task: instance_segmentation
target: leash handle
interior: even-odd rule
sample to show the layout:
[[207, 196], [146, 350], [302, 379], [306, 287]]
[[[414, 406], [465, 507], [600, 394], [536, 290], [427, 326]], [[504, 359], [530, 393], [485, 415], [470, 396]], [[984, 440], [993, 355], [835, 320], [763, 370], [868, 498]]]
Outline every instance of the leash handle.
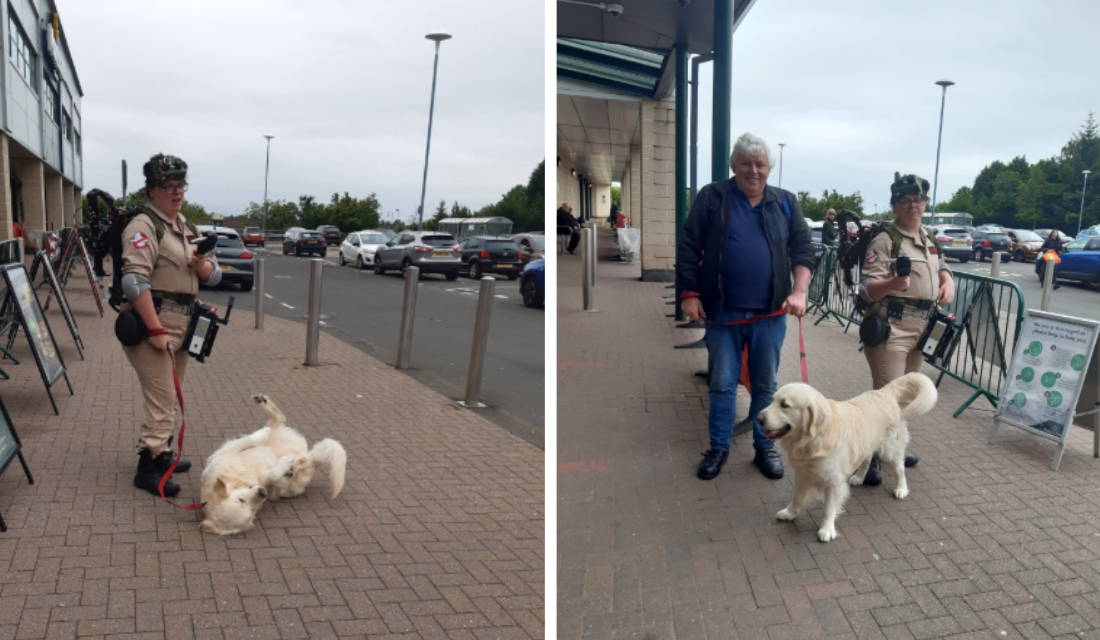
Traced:
[[800, 356], [802, 380], [804, 384], [808, 384], [808, 373], [802, 326], [802, 317], [798, 316], [800, 348]]
[[206, 503], [197, 503], [186, 506], [180, 505], [168, 499], [164, 494], [164, 488], [168, 479], [172, 476], [182, 457], [184, 446], [185, 416], [184, 411], [184, 404], [182, 398], [182, 389], [177, 375], [174, 356], [169, 345], [168, 353], [172, 366], [173, 379], [178, 402], [181, 413], [181, 426], [178, 451], [173, 463], [167, 471], [163, 475], [158, 487], [160, 497], [166, 502], [175, 507], [187, 510], [194, 510], [203, 508]]

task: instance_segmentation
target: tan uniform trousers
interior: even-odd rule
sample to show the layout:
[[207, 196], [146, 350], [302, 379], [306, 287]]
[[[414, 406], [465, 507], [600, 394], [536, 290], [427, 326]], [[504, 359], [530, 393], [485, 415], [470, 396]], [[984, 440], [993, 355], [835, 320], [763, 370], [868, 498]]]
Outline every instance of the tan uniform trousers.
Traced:
[[907, 316], [900, 319], [890, 320], [891, 328], [890, 337], [885, 344], [874, 347], [864, 347], [864, 353], [871, 372], [874, 390], [880, 389], [893, 380], [905, 374], [920, 371], [923, 360], [923, 354], [915, 348], [928, 321]]
[[[133, 347], [124, 347], [124, 352], [137, 374], [144, 397], [144, 421], [140, 430], [139, 447], [147, 449], [155, 456], [167, 449], [167, 440], [173, 433], [178, 403], [172, 371], [172, 362], [167, 353], [155, 349], [145, 341]], [[176, 373], [182, 389], [189, 356], [182, 343], [190, 321], [188, 316], [163, 309], [159, 317], [161, 324], [169, 333], [169, 348], [175, 356]]]

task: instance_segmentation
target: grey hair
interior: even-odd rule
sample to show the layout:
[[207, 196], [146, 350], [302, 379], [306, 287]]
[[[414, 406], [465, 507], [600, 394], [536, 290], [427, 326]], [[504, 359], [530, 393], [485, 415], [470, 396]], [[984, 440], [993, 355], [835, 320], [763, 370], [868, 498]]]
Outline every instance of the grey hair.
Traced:
[[729, 164], [732, 172], [738, 158], [743, 155], [765, 155], [768, 160], [769, 169], [774, 169], [775, 165], [775, 161], [766, 142], [762, 139], [750, 133], [744, 133], [737, 139], [735, 143], [729, 159]]

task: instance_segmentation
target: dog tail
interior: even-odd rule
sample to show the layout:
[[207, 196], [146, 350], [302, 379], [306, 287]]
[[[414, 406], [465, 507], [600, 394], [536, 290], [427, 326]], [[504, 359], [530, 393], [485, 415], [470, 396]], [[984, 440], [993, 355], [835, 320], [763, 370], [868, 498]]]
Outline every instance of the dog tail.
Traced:
[[257, 394], [251, 397], [255, 402], [259, 404], [268, 417], [268, 422], [266, 426], [274, 429], [285, 425], [286, 419], [284, 415], [269, 398], [262, 394]]
[[309, 454], [315, 466], [324, 467], [332, 486], [332, 498], [338, 497], [344, 485], [347, 456], [346, 451], [340, 443], [331, 439], [324, 439], [314, 445]]
[[926, 375], [919, 373], [910, 373], [894, 380], [886, 386], [894, 393], [905, 419], [925, 414], [935, 406], [938, 398], [938, 392], [933, 382]]

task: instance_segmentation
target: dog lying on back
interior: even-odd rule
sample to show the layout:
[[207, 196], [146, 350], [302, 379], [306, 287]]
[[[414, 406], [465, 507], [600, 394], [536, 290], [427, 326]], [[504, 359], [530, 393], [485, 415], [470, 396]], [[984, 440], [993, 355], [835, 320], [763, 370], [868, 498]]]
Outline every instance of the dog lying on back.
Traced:
[[344, 485], [347, 454], [341, 443], [331, 439], [323, 439], [310, 450], [305, 437], [287, 425], [285, 416], [266, 396], [257, 395], [252, 398], [263, 408], [268, 417], [267, 425], [254, 433], [226, 442], [209, 459], [203, 472], [201, 498], [204, 503], [205, 518], [199, 527], [202, 531], [222, 535], [231, 535], [248, 531], [253, 527], [257, 513], [267, 499], [289, 498], [303, 494], [319, 468], [324, 468], [332, 484], [332, 498], [338, 497]]
[[786, 451], [795, 473], [793, 497], [789, 505], [777, 514], [777, 520], [792, 521], [818, 490], [824, 493], [824, 514], [818, 534], [820, 542], [827, 542], [837, 537], [835, 521], [849, 494], [849, 485], [861, 485], [869, 468], [872, 456], [877, 453], [885, 468], [893, 471], [897, 481], [894, 497], [904, 499], [909, 493], [905, 476], [904, 457], [909, 438], [906, 419], [924, 414], [934, 408], [938, 395], [932, 380], [920, 373], [912, 373], [894, 380], [881, 389], [864, 393], [850, 400], [841, 402], [830, 400], [806, 384], [787, 384], [774, 395], [772, 403], [757, 418], [768, 439], [777, 440]]

